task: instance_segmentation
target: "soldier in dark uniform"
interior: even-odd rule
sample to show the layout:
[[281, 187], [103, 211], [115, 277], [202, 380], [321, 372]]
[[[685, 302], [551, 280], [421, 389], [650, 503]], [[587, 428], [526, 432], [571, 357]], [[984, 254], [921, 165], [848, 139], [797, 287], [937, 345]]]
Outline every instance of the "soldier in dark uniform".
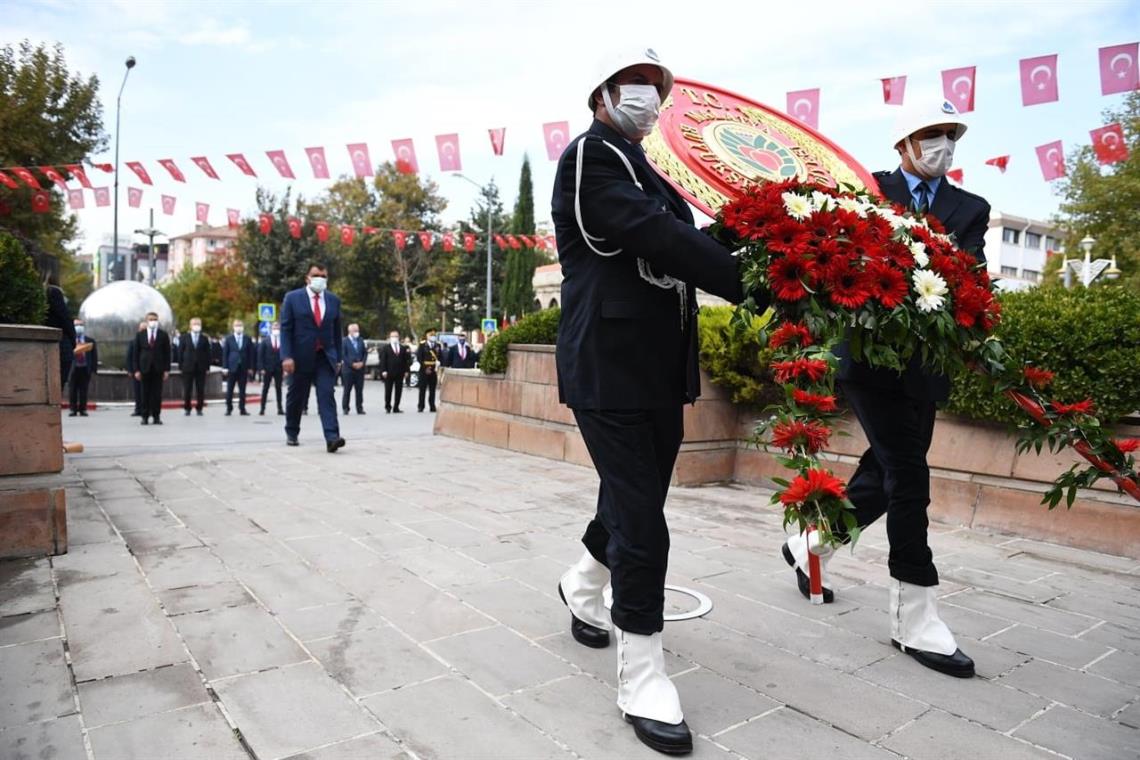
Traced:
[[[842, 393], [861, 424], [870, 444], [848, 485], [848, 495], [855, 508], [859, 526], [865, 527], [886, 513], [889, 555], [892, 643], [927, 667], [958, 677], [974, 676], [974, 662], [958, 648], [954, 637], [937, 612], [938, 576], [927, 539], [930, 481], [926, 455], [932, 439], [937, 404], [949, 397], [950, 379], [924, 369], [918, 352], [902, 374], [852, 361], [844, 344], [837, 350], [842, 362], [837, 376]], [[961, 249], [973, 253], [984, 266], [984, 234], [988, 226], [990, 206], [983, 198], [951, 185], [944, 175], [951, 167], [954, 148], [968, 127], [951, 102], [941, 100], [908, 106], [899, 119], [891, 138], [900, 158], [900, 167], [892, 172], [878, 172], [874, 175], [885, 197], [909, 209], [924, 212], [939, 220]], [[795, 567], [801, 592], [807, 596], [807, 540], [801, 535], [790, 537], [783, 550], [785, 560]], [[824, 602], [833, 601], [834, 593], [825, 581]]]
[[[563, 273], [561, 318], [556, 353], [560, 399], [571, 408], [601, 481], [597, 510], [582, 539], [587, 552], [560, 580], [559, 592], [571, 612], [571, 633], [578, 642], [590, 647], [608, 647], [611, 624], [602, 602], [602, 588], [608, 580], [613, 588], [612, 622], [618, 642], [618, 705], [642, 742], [664, 753], [687, 753], [693, 748], [676, 689], [664, 671], [662, 642], [664, 586], [670, 540], [663, 507], [682, 436], [683, 404], [694, 401], [699, 391], [695, 291], [697, 287], [736, 303], [743, 299], [737, 261], [723, 245], [695, 228], [691, 211], [680, 195], [652, 169], [639, 144], [656, 122], [660, 102], [672, 89], [673, 77], [651, 49], [635, 48], [604, 63], [584, 90], [595, 119], [587, 132], [573, 141], [559, 159], [551, 207]], [[643, 339], [649, 329], [661, 338], [650, 342]]]
[[435, 329], [429, 329], [425, 335], [425, 340], [418, 346], [415, 357], [420, 366], [419, 375], [419, 388], [418, 411], [423, 413], [425, 406], [425, 393], [427, 396], [428, 404], [431, 412], [436, 412], [436, 406], [435, 402], [438, 377], [438, 370], [440, 366], [440, 356], [442, 349], [436, 340], [436, 333]]

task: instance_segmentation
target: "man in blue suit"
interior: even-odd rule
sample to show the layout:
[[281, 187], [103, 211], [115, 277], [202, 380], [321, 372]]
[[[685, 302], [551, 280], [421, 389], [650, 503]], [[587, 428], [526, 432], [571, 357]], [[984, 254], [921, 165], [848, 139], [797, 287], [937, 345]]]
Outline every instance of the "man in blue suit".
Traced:
[[281, 325], [281, 355], [283, 372], [292, 375], [286, 402], [286, 445], [297, 446], [301, 415], [308, 399], [310, 388], [315, 385], [319, 412], [328, 452], [333, 454], [347, 442], [340, 436], [334, 393], [336, 375], [340, 365], [339, 342], [341, 334], [341, 299], [326, 291], [328, 275], [326, 266], [314, 263], [310, 265], [306, 278], [307, 286], [287, 293], [282, 304]]
[[255, 376], [256, 368], [254, 341], [244, 335], [244, 326], [242, 320], [233, 320], [233, 333], [226, 337], [223, 346], [223, 372], [226, 382], [226, 415], [231, 416], [233, 409], [233, 390], [236, 382], [239, 393], [239, 411], [241, 416], [249, 416], [245, 406], [247, 381]]
[[359, 332], [359, 325], [354, 323], [348, 326], [348, 335], [344, 338], [341, 349], [343, 390], [342, 395], [342, 412], [347, 415], [350, 411], [350, 398], [354, 390], [356, 395], [356, 410], [358, 414], [365, 414], [363, 406], [363, 391], [367, 348]]

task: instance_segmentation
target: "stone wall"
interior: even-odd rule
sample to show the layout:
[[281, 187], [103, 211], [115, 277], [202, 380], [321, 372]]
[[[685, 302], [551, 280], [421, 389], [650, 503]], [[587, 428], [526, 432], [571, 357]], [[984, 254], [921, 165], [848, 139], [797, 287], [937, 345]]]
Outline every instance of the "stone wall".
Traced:
[[[1072, 452], [1017, 455], [1015, 436], [1004, 429], [940, 414], [929, 456], [932, 478], [931, 516], [941, 522], [1047, 540], [1132, 557], [1140, 557], [1140, 505], [1108, 484], [1079, 495], [1072, 509], [1048, 510], [1039, 503], [1050, 479], [1081, 460]], [[507, 373], [488, 377], [477, 370], [448, 370], [440, 383], [440, 410], [435, 421], [435, 433], [587, 466], [592, 464], [569, 409], [559, 403], [553, 346], [510, 346]], [[685, 435], [672, 480], [677, 485], [695, 485], [723, 480], [771, 486], [770, 477], [786, 474], [772, 455], [748, 442], [757, 413], [736, 405], [702, 373], [702, 395], [695, 405], [685, 407]], [[823, 456], [840, 476], [850, 477], [867, 442], [856, 422], [846, 418], [839, 427], [849, 435], [833, 435], [831, 449]]]

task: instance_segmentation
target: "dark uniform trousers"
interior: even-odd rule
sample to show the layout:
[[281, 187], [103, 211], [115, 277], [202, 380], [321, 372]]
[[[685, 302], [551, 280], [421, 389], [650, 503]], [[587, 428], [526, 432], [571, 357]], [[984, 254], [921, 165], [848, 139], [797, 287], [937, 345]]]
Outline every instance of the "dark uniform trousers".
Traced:
[[387, 378], [384, 379], [384, 389], [385, 409], [390, 411], [394, 409], [398, 410], [401, 402], [404, 379], [404, 375], [395, 376], [390, 372]]
[[195, 408], [200, 412], [203, 408], [207, 368], [196, 369], [182, 373], [183, 391], [183, 405], [186, 412], [190, 411], [193, 399], [195, 403]]
[[70, 375], [70, 389], [69, 407], [71, 412], [86, 412], [88, 404], [88, 389], [91, 376], [91, 368], [73, 363]]
[[342, 411], [348, 414], [350, 407], [350, 399], [355, 391], [356, 407], [358, 412], [363, 411], [363, 394], [365, 375], [365, 369], [354, 369], [346, 364], [342, 371], [342, 381], [343, 385], [342, 398]]
[[425, 407], [425, 394], [431, 411], [436, 411], [436, 393], [438, 380], [438, 376], [436, 370], [429, 373], [421, 371], [419, 379], [419, 390], [418, 407], [419, 411], [423, 411]]
[[282, 382], [283, 370], [279, 365], [276, 370], [271, 371], [266, 369], [263, 373], [263, 384], [260, 411], [264, 412], [269, 398], [269, 392], [271, 385], [275, 388], [275, 397], [278, 411], [282, 411]]

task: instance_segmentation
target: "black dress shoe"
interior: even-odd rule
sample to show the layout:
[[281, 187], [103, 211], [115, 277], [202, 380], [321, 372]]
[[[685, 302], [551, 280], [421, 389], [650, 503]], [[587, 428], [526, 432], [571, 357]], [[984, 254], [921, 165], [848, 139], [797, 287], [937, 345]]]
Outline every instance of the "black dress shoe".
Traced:
[[350, 414], [350, 410], [346, 408], [342, 408], [342, 414], [346, 415]]
[[250, 416], [250, 414], [245, 410], [241, 410], [239, 414], [241, 415], [239, 416]]
[[79, 414], [82, 417], [87, 417], [88, 415], [89, 414], [85, 411], [80, 411]]
[[326, 447], [328, 453], [335, 453], [339, 449], [346, 445], [346, 440], [342, 438], [338, 438], [327, 442]]
[[397, 414], [402, 413], [404, 412], [398, 408], [394, 408], [392, 411]]
[[262, 408], [259, 412], [259, 416], [264, 416], [265, 414], [265, 410], [263, 409]]
[[691, 732], [683, 719], [679, 724], [672, 724], [641, 717], [625, 714], [624, 719], [633, 726], [637, 738], [652, 749], [665, 754], [682, 755], [691, 753], [693, 749]]
[[226, 413], [225, 411], [225, 416], [231, 416], [232, 414], [232, 409], [227, 409]]
[[[571, 636], [582, 645], [592, 648], [607, 648], [610, 643], [610, 635], [608, 631], [584, 622], [571, 613]], [[558, 592], [563, 603], [568, 605], [559, 582]]]
[[145, 417], [143, 417], [141, 421], [141, 425], [149, 425], [149, 420]]
[[283, 410], [279, 409], [278, 408], [277, 415], [282, 416], [286, 415], [285, 414], [285, 412]]
[[298, 446], [299, 444], [298, 439], [293, 437], [287, 437], [286, 444], [289, 446]]
[[196, 414], [197, 412], [197, 416], [203, 416], [203, 410], [201, 409], [197, 409]]
[[921, 664], [944, 674], [959, 678], [971, 678], [975, 676], [975, 668], [973, 660], [959, 649], [950, 655], [941, 654], [905, 647], [896, 640], [892, 639], [892, 646], [909, 655]]
[[163, 423], [158, 417], [154, 418], [153, 423], [155, 425], [162, 425]]
[[[788, 565], [794, 568], [797, 576], [797, 581], [800, 592], [805, 598], [810, 599], [810, 580], [807, 574], [806, 574], [796, 566], [795, 560], [786, 542], [782, 549], [783, 556]], [[833, 590], [823, 586], [822, 593], [824, 603], [834, 603], [834, 594]]]
[[185, 417], [186, 416], [190, 416], [191, 415], [191, 411], [190, 409], [186, 409], [184, 412]]
[[356, 412], [359, 415], [364, 415], [367, 413], [362, 409], [357, 409]]
[[431, 413], [436, 413], [437, 411], [438, 410], [434, 407], [431, 407], [430, 410]]
[[75, 411], [71, 411], [68, 416], [70, 417], [74, 417], [78, 416], [78, 412]]

